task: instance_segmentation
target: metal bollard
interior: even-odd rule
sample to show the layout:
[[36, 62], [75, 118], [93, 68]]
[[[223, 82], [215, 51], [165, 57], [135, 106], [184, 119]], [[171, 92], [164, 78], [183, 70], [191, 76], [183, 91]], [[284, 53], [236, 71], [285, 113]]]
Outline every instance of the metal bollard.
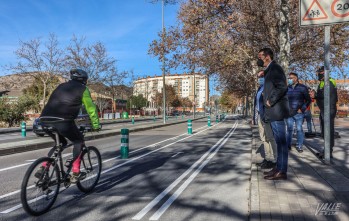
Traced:
[[192, 134], [192, 122], [189, 118], [187, 125], [188, 123], [188, 134]]
[[26, 137], [26, 122], [22, 121], [21, 126], [21, 131], [22, 137]]
[[211, 120], [209, 115], [208, 117], [208, 127], [212, 126], [211, 125]]
[[129, 130], [124, 128], [122, 129], [121, 130], [121, 145], [120, 154], [122, 159], [124, 159], [128, 158], [129, 152]]

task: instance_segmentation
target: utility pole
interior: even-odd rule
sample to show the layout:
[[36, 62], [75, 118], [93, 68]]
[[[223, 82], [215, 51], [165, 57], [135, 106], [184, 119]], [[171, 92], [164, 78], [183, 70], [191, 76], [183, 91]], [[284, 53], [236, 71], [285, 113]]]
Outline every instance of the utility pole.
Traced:
[[194, 102], [193, 111], [193, 119], [195, 119], [196, 105], [196, 89], [195, 74], [195, 70], [194, 68], [193, 74], [193, 78], [194, 84], [193, 82], [194, 90], [193, 88], [194, 92], [194, 97], [193, 102], [194, 100], [193, 104]]
[[[166, 124], [166, 97], [165, 80], [165, 54], [164, 49], [163, 47], [162, 54], [162, 67], [163, 85], [163, 123]], [[162, 0], [162, 41], [164, 46], [164, 36], [165, 32], [164, 19], [164, 8], [165, 0]]]

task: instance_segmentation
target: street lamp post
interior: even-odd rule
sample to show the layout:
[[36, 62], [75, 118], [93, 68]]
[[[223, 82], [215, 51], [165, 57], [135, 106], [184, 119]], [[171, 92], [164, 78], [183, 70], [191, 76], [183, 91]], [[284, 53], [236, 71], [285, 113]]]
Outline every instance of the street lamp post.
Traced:
[[[163, 47], [162, 54], [162, 67], [163, 85], [163, 123], [166, 124], [166, 99], [165, 82], [165, 54], [164, 49]], [[162, 41], [164, 46], [164, 34], [165, 30], [164, 23], [164, 8], [165, 0], [162, 0]]]
[[193, 78], [194, 82], [193, 87], [194, 85], [194, 99], [192, 100], [194, 100], [193, 115], [193, 119], [195, 119], [196, 104], [196, 89], [195, 74], [195, 70], [194, 68], [193, 74]]

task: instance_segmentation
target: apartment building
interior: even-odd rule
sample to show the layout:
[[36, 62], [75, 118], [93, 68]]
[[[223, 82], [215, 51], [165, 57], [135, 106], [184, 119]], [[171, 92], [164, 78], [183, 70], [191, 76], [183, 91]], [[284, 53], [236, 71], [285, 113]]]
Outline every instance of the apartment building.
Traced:
[[[194, 101], [194, 83], [195, 85], [196, 107], [197, 111], [204, 111], [204, 105], [208, 103], [209, 99], [209, 84], [208, 77], [205, 75], [197, 73], [194, 74], [190, 73], [185, 73], [183, 74], [172, 74], [174, 75], [167, 74], [165, 77], [165, 83], [174, 87], [176, 92], [179, 97], [183, 98], [187, 97], [192, 101]], [[156, 108], [158, 105], [155, 104], [152, 99], [155, 95], [157, 91], [161, 93], [163, 86], [163, 76], [156, 76], [152, 77], [148, 76], [149, 77], [141, 78], [137, 79], [134, 83], [134, 89], [133, 94], [136, 95], [142, 94], [149, 102], [149, 108]]]

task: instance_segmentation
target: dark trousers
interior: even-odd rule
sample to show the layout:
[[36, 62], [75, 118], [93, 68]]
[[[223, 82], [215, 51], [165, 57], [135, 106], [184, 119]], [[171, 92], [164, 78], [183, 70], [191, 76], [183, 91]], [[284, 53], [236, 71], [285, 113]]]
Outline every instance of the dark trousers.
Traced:
[[288, 150], [286, 138], [286, 123], [283, 119], [282, 121], [277, 121], [271, 122], [271, 126], [273, 131], [274, 136], [277, 146], [277, 169], [282, 172], [285, 173], [287, 172], [288, 162]]
[[320, 119], [321, 129], [321, 135], [325, 136], [324, 135], [324, 128], [325, 126], [329, 126], [330, 130], [330, 151], [331, 155], [332, 155], [334, 144], [334, 122], [336, 114], [336, 110], [335, 109], [331, 109], [330, 112], [330, 125], [324, 125], [324, 113], [321, 109], [319, 119]]
[[[77, 127], [74, 121], [72, 120], [73, 121], [68, 121], [51, 123], [47, 123], [47, 122], [43, 123], [44, 128], [45, 127], [53, 127], [58, 131], [60, 143], [64, 146], [68, 144], [66, 139], [67, 138], [74, 144], [73, 153], [73, 161], [78, 157], [81, 151], [81, 149], [84, 145], [84, 138], [82, 134]], [[45, 130], [45, 131], [56, 143], [56, 138], [54, 134], [52, 132]], [[48, 154], [50, 158], [53, 153], [53, 148]]]

